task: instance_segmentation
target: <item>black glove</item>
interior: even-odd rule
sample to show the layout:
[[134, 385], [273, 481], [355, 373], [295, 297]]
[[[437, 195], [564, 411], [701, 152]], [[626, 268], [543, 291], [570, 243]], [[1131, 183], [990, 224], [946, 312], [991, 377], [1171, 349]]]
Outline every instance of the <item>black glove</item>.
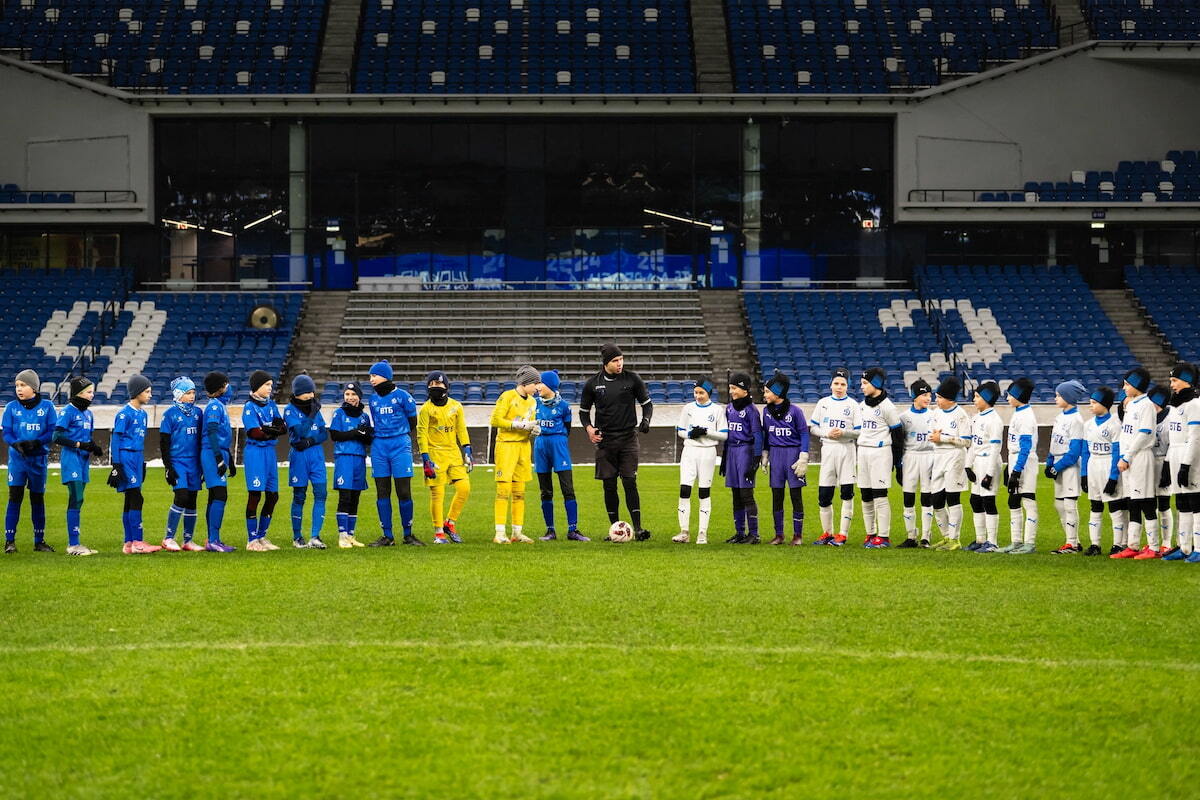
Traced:
[[1045, 468], [1044, 473], [1045, 477], [1049, 479], [1054, 480], [1058, 477], [1059, 473], [1051, 464], [1047, 464]]
[[276, 438], [283, 435], [287, 432], [287, 426], [281, 418], [275, 418], [266, 426], [264, 426], [263, 431]]
[[903, 485], [903, 468], [902, 464], [895, 464], [895, 470], [896, 480], [898, 484]]
[[1189, 486], [1190, 482], [1190, 464], [1181, 464], [1178, 471], [1177, 482], [1181, 488]]
[[974, 471], [970, 468], [966, 468], [965, 473], [967, 477], [969, 482], [973, 484], [977, 484], [977, 477]]
[[228, 466], [229, 472], [230, 477], [234, 477], [237, 475], [237, 471], [236, 464], [231, 456]]
[[118, 488], [126, 479], [125, 471], [122, 465], [118, 463], [114, 463], [111, 468], [107, 480], [107, 484], [113, 488]]
[[1022, 475], [1022, 471], [1011, 471], [1008, 476], [1007, 487], [1009, 494], [1015, 494], [1019, 489]]
[[218, 453], [215, 459], [217, 475], [224, 478], [228, 471], [228, 467], [222, 453]]
[[688, 433], [688, 439], [696, 439], [700, 438], [708, 433], [707, 427], [693, 427]]
[[989, 475], [984, 476], [980, 483], [981, 487], [986, 490], [990, 490], [993, 484], [993, 476], [989, 474]]
[[643, 434], [649, 433], [651, 428], [650, 420], [644, 417], [643, 417], [641, 421], [638, 426], [639, 432]]
[[316, 444], [315, 440], [310, 437], [304, 437], [293, 445], [294, 449], [301, 452], [310, 448]]
[[17, 442], [14, 446], [24, 457], [32, 457], [39, 454], [41, 447], [39, 442], [31, 440]]
[[722, 477], [726, 477], [726, 459], [722, 458], [720, 464], [718, 468], [718, 474]]
[[1081, 489], [1085, 494], [1088, 490], [1088, 479], [1086, 475], [1082, 475], [1080, 479]]
[[99, 457], [104, 455], [104, 449], [95, 442], [87, 442], [82, 444], [80, 449], [90, 453], [91, 454]]
[[1162, 468], [1158, 485], [1160, 489], [1169, 487], [1171, 483], [1171, 479], [1169, 463], [1164, 461]]
[[1118, 487], [1118, 482], [1116, 478], [1110, 478], [1105, 485], [1104, 493], [1110, 495], [1115, 495]]
[[144, 460], [141, 467], [141, 480], [144, 484], [148, 469], [148, 463]]
[[1006, 464], [1003, 468], [1002, 477], [1003, 475], [1003, 481], [1007, 486], [1009, 479], [1009, 469]]
[[369, 444], [373, 439], [373, 433], [372, 429], [365, 427], [359, 427], [354, 432], [357, 438], [364, 444]]
[[165, 474], [166, 480], [169, 485], [174, 486], [179, 477], [177, 472], [173, 466], [167, 466]]

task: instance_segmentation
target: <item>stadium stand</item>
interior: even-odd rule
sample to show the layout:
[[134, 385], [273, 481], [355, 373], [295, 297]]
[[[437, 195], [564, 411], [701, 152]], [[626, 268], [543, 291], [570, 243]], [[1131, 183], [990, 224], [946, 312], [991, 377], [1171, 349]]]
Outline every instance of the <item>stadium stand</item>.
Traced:
[[9, 183], [0, 185], [0, 204], [49, 203], [75, 203], [75, 194], [71, 192], [58, 192], [46, 191], [28, 192], [23, 190], [16, 184]]
[[419, 0], [366, 0], [354, 86], [358, 92], [450, 93], [689, 93], [694, 87], [688, 4], [685, 0], [620, 0], [602, 3], [591, 0], [553, 0], [547, 3], [522, 0]]
[[1196, 314], [1200, 305], [1200, 271], [1194, 266], [1154, 266], [1140, 267], [1126, 266], [1125, 280], [1145, 309], [1154, 325], [1181, 358], [1194, 363], [1200, 361], [1200, 317]]
[[1032, 53], [1057, 46], [1052, 15], [1042, 0], [901, 0], [885, 3], [879, 0], [726, 0], [730, 50], [738, 92], [882, 93], [894, 89], [936, 85], [943, 77], [976, 72], [989, 63], [1026, 57]]
[[[762, 376], [770, 376], [776, 368], [793, 378], [792, 401], [814, 402], [827, 394], [832, 368], [846, 366], [857, 377], [867, 367], [882, 366], [888, 374], [887, 391], [899, 401], [909, 397], [908, 386], [919, 374], [931, 381], [950, 372], [950, 367], [916, 293], [911, 291], [747, 291], [743, 296]], [[849, 388], [857, 396], [859, 387], [854, 376]]]
[[1026, 183], [1023, 190], [984, 192], [977, 197], [980, 202], [1021, 202], [1030, 201], [1079, 202], [1102, 201], [1141, 202], [1200, 202], [1200, 160], [1196, 150], [1171, 150], [1162, 161], [1120, 161], [1115, 171], [1073, 171], [1069, 182], [1031, 181]]
[[1100, 39], [1131, 40], [1200, 40], [1200, 7], [1192, 0], [1081, 0], [1080, 7], [1095, 38]]
[[61, 62], [72, 74], [97, 77], [117, 87], [175, 93], [311, 93], [326, 4], [325, 0], [171, 0], [159, 3], [148, 0], [74, 0], [68, 4], [52, 0], [4, 0], [0, 23], [0, 48], [20, 50], [26, 59], [36, 62]]
[[[460, 386], [451, 393], [469, 403], [493, 402], [510, 383], [518, 366], [529, 362], [539, 369], [558, 369], [564, 379], [562, 393], [569, 400], [575, 400], [584, 380], [600, 369], [598, 344], [609, 340], [617, 342], [627, 355], [628, 366], [646, 380], [652, 398], [659, 402], [683, 402], [690, 398], [691, 380], [712, 369], [697, 292], [590, 292], [550, 291], [526, 292], [462, 291], [453, 293], [453, 312], [448, 311], [449, 295], [440, 292], [384, 293], [359, 291], [351, 293], [330, 375], [332, 381], [364, 380], [372, 363], [386, 357], [393, 365], [398, 383], [406, 381], [418, 400], [425, 397], [423, 377], [432, 370], [445, 370]], [[336, 382], [326, 385], [325, 403], [336, 393]]]
[[1127, 369], [1137, 363], [1125, 342], [1075, 267], [961, 265], [957, 266], [928, 266], [918, 269], [916, 279], [922, 299], [932, 304], [961, 364], [973, 380], [996, 379], [1004, 388], [1011, 379], [1027, 374], [1036, 384], [1033, 402], [1053, 402], [1055, 385], [1064, 380], [1075, 378], [1090, 386], [1101, 384], [1116, 386]]

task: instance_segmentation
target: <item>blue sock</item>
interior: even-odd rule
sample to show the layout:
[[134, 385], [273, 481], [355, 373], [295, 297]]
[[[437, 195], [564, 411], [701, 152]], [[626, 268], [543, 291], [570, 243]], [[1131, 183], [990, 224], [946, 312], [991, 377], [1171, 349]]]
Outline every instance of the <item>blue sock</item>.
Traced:
[[349, 535], [349, 515], [343, 512], [337, 512], [336, 517], [337, 527], [339, 535]]
[[213, 501], [208, 507], [206, 513], [206, 519], [208, 539], [209, 542], [220, 542], [220, 531], [223, 523], [226, 501]]
[[197, 522], [198, 514], [196, 509], [188, 509], [183, 512], [183, 519], [184, 541], [190, 543], [193, 539]]
[[247, 539], [248, 543], [254, 541], [259, 538], [258, 529], [258, 521], [257, 517], [246, 517]]
[[574, 499], [564, 501], [568, 526], [568, 530], [576, 530], [578, 526], [578, 501]]
[[326, 510], [327, 490], [325, 484], [315, 484], [313, 494], [313, 504], [311, 524], [311, 538], [320, 538], [326, 514]]
[[742, 534], [745, 532], [747, 516], [745, 509], [736, 509], [733, 511], [735, 531], [738, 534]]
[[260, 515], [258, 523], [258, 538], [264, 538], [267, 536], [272, 518], [271, 516], [266, 516]]
[[293, 537], [296, 541], [303, 538], [302, 529], [303, 523], [304, 505], [306, 498], [306, 487], [298, 487], [293, 490], [293, 494], [290, 513]]
[[35, 543], [39, 543], [44, 541], [46, 522], [46, 514], [44, 500], [44, 494], [35, 494], [31, 493], [30, 499], [31, 509], [31, 517]]
[[414, 506], [414, 502], [411, 500], [400, 501], [399, 506], [402, 525], [405, 537], [412, 535], [412, 525]]
[[176, 505], [172, 504], [169, 509], [165, 534], [166, 538], [173, 539], [175, 535], [184, 512], [184, 510]]
[[382, 530], [383, 536], [390, 539], [393, 538], [393, 528], [392, 511], [389, 499], [377, 499], [376, 503]]
[[554, 505], [553, 500], [543, 500], [541, 503], [541, 508], [545, 524], [548, 529], [552, 529], [555, 527], [554, 522]]
[[351, 536], [355, 535], [357, 522], [357, 515], [348, 515], [348, 531]]
[[15, 541], [16, 528], [18, 523], [21, 505], [17, 502], [10, 500], [7, 505], [5, 521], [5, 532], [6, 542], [11, 543]]
[[68, 542], [69, 546], [74, 546], [80, 544], [80, 522], [81, 510], [68, 508], [66, 512], [66, 517], [68, 532]]
[[143, 541], [142, 514], [142, 510], [133, 510], [129, 512], [130, 516], [130, 523], [131, 533], [133, 537], [132, 541]]
[[131, 518], [132, 512], [127, 511], [122, 513], [122, 521], [124, 537], [124, 542], [127, 543], [134, 541], [131, 524]]

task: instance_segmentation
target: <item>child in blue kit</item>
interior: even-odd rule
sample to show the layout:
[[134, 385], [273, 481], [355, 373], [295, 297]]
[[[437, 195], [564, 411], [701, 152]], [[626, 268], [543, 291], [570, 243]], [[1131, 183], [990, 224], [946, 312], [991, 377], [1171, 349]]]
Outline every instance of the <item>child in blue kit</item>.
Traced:
[[[247, 436], [243, 462], [243, 467], [248, 493], [246, 509], [247, 550], [255, 552], [278, 550], [278, 546], [266, 539], [274, 509], [278, 500], [278, 465], [274, 441], [288, 431], [276, 405], [270, 400], [274, 382], [266, 371], [256, 370], [250, 377], [250, 396], [243, 408], [242, 421]], [[261, 513], [257, 512], [259, 501], [263, 502]]]
[[221, 541], [220, 535], [226, 504], [228, 500], [227, 476], [236, 476], [236, 467], [232, 453], [232, 431], [227, 408], [233, 394], [226, 375], [218, 371], [212, 371], [205, 376], [204, 387], [208, 399], [201, 416], [203, 431], [200, 458], [203, 481], [208, 490], [206, 510], [207, 543], [204, 549], [208, 552], [234, 552], [236, 548]]
[[4, 410], [2, 424], [4, 441], [8, 444], [8, 476], [9, 496], [5, 524], [5, 553], [16, 553], [15, 536], [25, 489], [29, 489], [32, 524], [34, 532], [34, 551], [55, 552], [44, 540], [46, 519], [44, 501], [49, 449], [57, 418], [53, 404], [39, 396], [40, 378], [34, 370], [26, 369], [16, 375], [15, 386], [17, 399], [8, 403]]
[[127, 554], [148, 554], [162, 550], [160, 546], [145, 543], [143, 539], [142, 513], [144, 500], [141, 490], [145, 477], [144, 445], [148, 423], [148, 416], [144, 408], [151, 401], [151, 383], [144, 375], [136, 374], [127, 379], [127, 387], [130, 400], [117, 414], [113, 424], [111, 453], [112, 465], [107, 483], [121, 493], [124, 501], [122, 519], [125, 540], [123, 550]]
[[560, 380], [557, 369], [541, 373], [541, 381], [536, 397], [535, 418], [541, 432], [533, 441], [533, 470], [539, 482], [542, 510], [547, 530], [541, 541], [549, 541], [557, 538], [554, 517], [554, 495], [553, 478], [557, 475], [563, 499], [568, 529], [566, 539], [574, 541], [590, 541], [578, 529], [578, 507], [573, 484], [573, 464], [569, 449], [568, 439], [571, 427], [571, 411], [569, 403], [559, 395]]
[[413, 469], [412, 433], [416, 430], [418, 410], [411, 394], [394, 384], [392, 366], [385, 360], [372, 365], [368, 376], [375, 394], [368, 400], [374, 427], [371, 461], [377, 493], [377, 507], [383, 535], [368, 546], [383, 547], [395, 545], [391, 504], [391, 489], [395, 486], [403, 533], [403, 545], [424, 546], [423, 542], [412, 533], [413, 507], [411, 484]]
[[[160, 423], [160, 450], [164, 465], [165, 480], [174, 490], [173, 502], [169, 510], [162, 548], [166, 551], [175, 552], [183, 551], [194, 552], [203, 551], [205, 547], [193, 541], [197, 518], [197, 506], [202, 477], [200, 460], [201, 446], [201, 413], [195, 405], [196, 385], [189, 377], [181, 376], [171, 382], [173, 404], [164, 414]], [[184, 527], [184, 540], [181, 546], [175, 538], [181, 519]]]
[[70, 382], [70, 402], [57, 417], [53, 441], [61, 446], [60, 463], [63, 483], [68, 490], [68, 504], [66, 515], [68, 538], [67, 554], [75, 556], [89, 556], [98, 552], [80, 543], [81, 513], [85, 489], [90, 479], [90, 455], [103, 455], [103, 449], [92, 441], [94, 422], [93, 412], [89, 410], [95, 391], [93, 383], [85, 377], [75, 377]]
[[[294, 548], [327, 549], [320, 536], [324, 522], [327, 493], [327, 475], [325, 465], [323, 444], [328, 438], [327, 430], [312, 378], [306, 374], [299, 374], [292, 382], [292, 399], [283, 411], [291, 448], [289, 459], [289, 485], [293, 490], [291, 513]], [[305, 543], [302, 530], [304, 505], [309, 483], [313, 490], [313, 507], [309, 542]]]
[[343, 389], [343, 403], [335, 412], [329, 427], [329, 436], [334, 443], [334, 483], [339, 496], [336, 518], [339, 535], [339, 548], [349, 548], [366, 546], [356, 539], [357, 510], [361, 493], [366, 490], [366, 458], [373, 436], [373, 427], [363, 405], [363, 388], [359, 382], [348, 382]]

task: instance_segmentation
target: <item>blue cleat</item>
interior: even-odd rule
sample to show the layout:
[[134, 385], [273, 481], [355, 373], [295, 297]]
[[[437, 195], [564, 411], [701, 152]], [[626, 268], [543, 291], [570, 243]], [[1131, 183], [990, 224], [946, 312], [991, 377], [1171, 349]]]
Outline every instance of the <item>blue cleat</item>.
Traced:
[[967, 551], [974, 552], [978, 550], [982, 547], [983, 543], [977, 541], [973, 541], [963, 548], [963, 549]]
[[999, 547], [989, 541], [981, 544], [975, 551], [977, 553], [995, 553], [999, 551]]
[[1200, 563], [1200, 550], [1195, 550], [1192, 554], [1185, 559], [1185, 563]]
[[868, 549], [886, 549], [891, 547], [890, 538], [886, 537], [874, 536], [868, 542], [864, 544], [864, 547]]
[[1188, 554], [1179, 548], [1175, 548], [1163, 556], [1162, 560], [1167, 561], [1180, 561], [1188, 559]]

